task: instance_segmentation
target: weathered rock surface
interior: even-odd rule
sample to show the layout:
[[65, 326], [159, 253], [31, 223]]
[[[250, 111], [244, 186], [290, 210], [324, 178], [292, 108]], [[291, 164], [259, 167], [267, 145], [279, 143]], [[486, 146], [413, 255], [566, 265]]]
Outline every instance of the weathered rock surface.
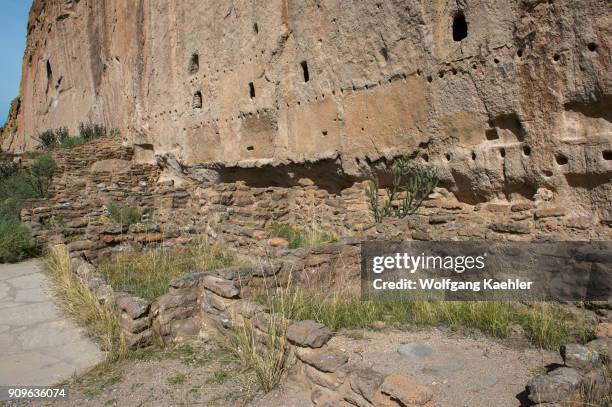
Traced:
[[286, 335], [289, 340], [294, 343], [301, 346], [307, 346], [313, 348], [319, 348], [325, 344], [332, 337], [332, 333], [330, 329], [324, 325], [310, 320], [304, 320], [302, 321], [297, 321], [290, 324], [287, 329]]
[[400, 401], [401, 405], [410, 406], [420, 406], [425, 404], [432, 398], [433, 394], [431, 390], [427, 387], [413, 382], [401, 375], [397, 374], [392, 374], [387, 376], [381, 386], [381, 392], [393, 398]]
[[[611, 217], [612, 129], [609, 106], [612, 101], [610, 7], [606, 0], [541, 2], [457, 1], [426, 1], [332, 2], [242, 1], [213, 6], [201, 1], [34, 0], [30, 16], [19, 103], [11, 113], [11, 122], [5, 128], [1, 147], [16, 152], [33, 148], [39, 132], [66, 125], [75, 133], [80, 122], [96, 122], [119, 128], [140, 162], [159, 162], [166, 170], [168, 179], [192, 178], [200, 182], [239, 179], [262, 185], [319, 185], [346, 186], [384, 164], [385, 159], [404, 152], [438, 167], [443, 181], [461, 201], [473, 203], [495, 199], [530, 200], [537, 190], [551, 192], [540, 201], [558, 200], [574, 212], [595, 212], [607, 219]], [[237, 205], [248, 204], [248, 198], [238, 198]]]
[[339, 368], [348, 362], [348, 356], [346, 353], [336, 350], [323, 349], [319, 350], [302, 350], [297, 353], [298, 358], [305, 363], [312, 366], [321, 371], [331, 373], [335, 372]]
[[555, 402], [561, 400], [577, 391], [582, 379], [579, 373], [574, 369], [567, 367], [561, 367], [545, 375], [539, 375], [530, 380], [527, 386], [529, 394], [529, 398], [532, 402], [537, 403]]
[[578, 344], [566, 344], [561, 346], [560, 353], [566, 366], [581, 369], [590, 369], [598, 367], [600, 364], [600, 356], [598, 352], [585, 346]]

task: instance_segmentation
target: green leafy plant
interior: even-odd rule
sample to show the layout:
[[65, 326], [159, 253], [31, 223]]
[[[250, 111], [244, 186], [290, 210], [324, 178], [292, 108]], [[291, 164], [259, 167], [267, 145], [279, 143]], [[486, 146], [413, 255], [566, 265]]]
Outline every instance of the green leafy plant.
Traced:
[[42, 149], [50, 149], [56, 146], [57, 144], [57, 139], [54, 130], [50, 129], [47, 130], [42, 132], [38, 134], [38, 139], [41, 144]]
[[12, 161], [9, 157], [4, 155], [0, 151], [0, 181], [5, 179], [14, 174], [18, 171], [18, 167], [16, 163]]
[[117, 222], [125, 225], [129, 225], [140, 222], [142, 215], [138, 209], [128, 206], [120, 206], [116, 203], [111, 201], [107, 204], [108, 216]]
[[100, 125], [95, 123], [80, 123], [79, 128], [79, 137], [85, 141], [89, 141], [98, 138], [108, 135], [111, 133], [104, 125]]
[[370, 181], [366, 188], [366, 192], [369, 202], [369, 207], [375, 218], [376, 222], [380, 222], [385, 218], [390, 217], [403, 218], [416, 212], [424, 200], [433, 190], [439, 182], [435, 169], [425, 166], [419, 166], [411, 165], [406, 157], [401, 157], [396, 160], [392, 167], [392, 186], [385, 188], [386, 196], [381, 197], [379, 193], [379, 185], [378, 181]]
[[26, 178], [32, 189], [39, 198], [43, 198], [47, 196], [49, 188], [51, 184], [53, 176], [57, 168], [57, 164], [51, 155], [45, 154], [37, 158], [31, 165], [29, 172], [29, 177]]
[[30, 185], [29, 180], [30, 176], [28, 172], [23, 170], [17, 172], [2, 180], [0, 180], [0, 200], [11, 198], [18, 199], [25, 199], [36, 198], [37, 195]]
[[79, 128], [79, 132], [77, 136], [71, 136], [68, 129], [65, 127], [61, 127], [57, 129], [49, 129], [38, 134], [37, 139], [39, 140], [41, 149], [46, 150], [57, 148], [68, 148], [80, 145], [101, 137], [108, 136], [114, 136], [120, 133], [117, 129], [108, 129], [106, 126], [94, 123], [80, 123]]
[[10, 263], [20, 261], [35, 254], [35, 246], [28, 226], [21, 223], [19, 217], [20, 207], [16, 201], [12, 199], [8, 199], [0, 203], [0, 263]]

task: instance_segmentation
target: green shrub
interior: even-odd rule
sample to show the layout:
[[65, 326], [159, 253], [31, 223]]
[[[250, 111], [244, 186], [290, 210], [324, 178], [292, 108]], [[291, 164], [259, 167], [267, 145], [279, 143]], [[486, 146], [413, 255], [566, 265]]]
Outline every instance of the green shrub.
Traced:
[[129, 225], [140, 222], [142, 216], [138, 209], [128, 206], [120, 206], [114, 202], [110, 202], [107, 204], [108, 216], [117, 222], [125, 225]]
[[30, 185], [29, 181], [30, 175], [25, 171], [20, 171], [0, 181], [0, 200], [12, 198], [17, 199], [25, 199], [36, 198], [37, 195]]
[[105, 126], [93, 123], [80, 123], [78, 136], [72, 137], [66, 127], [62, 127], [54, 130], [50, 129], [40, 133], [37, 138], [41, 144], [41, 148], [46, 150], [56, 148], [68, 148], [83, 144], [94, 139], [106, 136], [113, 136], [119, 133], [117, 129], [107, 129]]
[[16, 163], [9, 159], [11, 158], [4, 156], [0, 151], [0, 181], [4, 180], [18, 171], [18, 167]]
[[79, 128], [79, 137], [85, 141], [88, 141], [105, 136], [109, 133], [105, 126], [93, 123], [80, 123]]
[[43, 149], [50, 149], [56, 146], [57, 144], [57, 139], [54, 130], [50, 129], [40, 133], [37, 138], [40, 142]]
[[31, 165], [29, 172], [29, 177], [26, 178], [32, 189], [39, 198], [43, 198], [47, 197], [48, 191], [52, 181], [53, 176], [57, 168], [56, 163], [50, 154], [44, 154], [37, 158]]
[[19, 222], [19, 214], [20, 208], [16, 201], [12, 199], [8, 199], [0, 204], [0, 263], [15, 262], [20, 261], [35, 254], [35, 247], [29, 227]]
[[378, 191], [379, 187], [378, 181], [371, 181], [365, 190], [369, 200], [369, 206], [374, 216], [376, 222], [381, 222], [383, 218], [390, 217], [403, 218], [416, 212], [425, 198], [431, 193], [438, 183], [439, 179], [434, 169], [430, 167], [410, 165], [406, 157], [401, 157], [394, 162], [392, 169], [392, 187], [385, 188], [386, 198], [381, 198]]

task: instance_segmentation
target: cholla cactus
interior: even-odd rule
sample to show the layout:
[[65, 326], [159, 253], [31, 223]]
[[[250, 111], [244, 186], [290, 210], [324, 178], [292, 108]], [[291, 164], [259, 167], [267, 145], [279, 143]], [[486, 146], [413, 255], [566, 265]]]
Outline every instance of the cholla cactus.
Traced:
[[381, 197], [378, 192], [379, 186], [378, 181], [371, 181], [366, 188], [366, 193], [369, 200], [369, 206], [377, 223], [386, 217], [390, 217], [403, 218], [416, 212], [425, 198], [430, 194], [439, 182], [435, 169], [425, 166], [418, 166], [410, 165], [406, 157], [400, 157], [394, 163], [392, 169], [393, 181], [391, 187], [385, 188], [386, 197]]

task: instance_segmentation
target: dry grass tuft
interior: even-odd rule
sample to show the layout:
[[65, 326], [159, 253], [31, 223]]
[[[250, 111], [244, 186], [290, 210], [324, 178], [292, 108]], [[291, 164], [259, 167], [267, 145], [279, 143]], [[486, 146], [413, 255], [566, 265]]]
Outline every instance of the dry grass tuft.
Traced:
[[[511, 336], [519, 326], [534, 346], [555, 350], [562, 343], [587, 341], [592, 336], [592, 328], [584, 318], [568, 312], [553, 303], [539, 303], [523, 304], [515, 302], [483, 301], [362, 301], [356, 289], [347, 289], [324, 293], [309, 286], [306, 290], [301, 288], [288, 289], [281, 296], [271, 295], [267, 292], [257, 294], [256, 299], [266, 305], [280, 310], [287, 319], [311, 319], [324, 324], [334, 330], [364, 328], [381, 325], [398, 328], [409, 326], [448, 326], [453, 329], [474, 329], [495, 337], [504, 338]], [[279, 307], [278, 303], [287, 303], [287, 298], [291, 298], [291, 305]]]
[[167, 293], [170, 281], [185, 274], [197, 271], [208, 271], [240, 264], [235, 256], [229, 254], [221, 244], [210, 244], [205, 240], [188, 247], [182, 248], [168, 248], [162, 247], [136, 252], [118, 254], [109, 260], [100, 264], [99, 271], [106, 277], [113, 288], [118, 291], [125, 291], [146, 299], [151, 300]]
[[[242, 363], [254, 371], [259, 385], [264, 391], [270, 391], [279, 384], [286, 370], [290, 349], [290, 345], [286, 337], [288, 321], [283, 315], [290, 314], [295, 300], [289, 289], [279, 289], [276, 295], [277, 302], [270, 299], [266, 302], [271, 305], [269, 317], [269, 330], [266, 334], [260, 331], [247, 319], [233, 330], [229, 343], [229, 351], [240, 359]], [[233, 321], [240, 319], [234, 316]]]
[[101, 348], [107, 352], [107, 359], [114, 360], [124, 357], [128, 351], [121, 330], [116, 311], [111, 307], [100, 303], [93, 293], [71, 270], [69, 254], [65, 246], [59, 245], [52, 248], [46, 255], [45, 260], [50, 270], [55, 290], [54, 295], [58, 300], [60, 308], [70, 317], [86, 328], [90, 335], [100, 343]]
[[272, 317], [270, 334], [266, 335], [258, 331], [249, 320], [246, 320], [242, 326], [237, 328], [230, 337], [229, 345], [230, 349], [241, 361], [246, 366], [254, 371], [259, 385], [264, 391], [269, 391], [275, 387], [281, 380], [285, 370], [289, 349], [289, 345], [285, 336], [287, 325], [278, 315], [273, 315]]

